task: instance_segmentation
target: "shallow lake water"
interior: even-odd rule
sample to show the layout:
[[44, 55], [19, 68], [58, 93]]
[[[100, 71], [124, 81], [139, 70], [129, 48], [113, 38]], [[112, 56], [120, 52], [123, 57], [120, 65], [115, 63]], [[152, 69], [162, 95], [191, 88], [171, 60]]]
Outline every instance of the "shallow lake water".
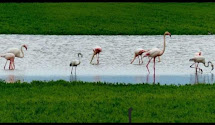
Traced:
[[[33, 80], [57, 80], [61, 79], [69, 81], [73, 81], [76, 80], [96, 82], [98, 81], [116, 83], [149, 83], [171, 84], [206, 83], [214, 83], [214, 71], [210, 72], [211, 67], [204, 67], [202, 63], [198, 65], [204, 70], [203, 74], [198, 73], [196, 76], [194, 69], [189, 66], [194, 62], [189, 62], [190, 58], [194, 57], [194, 54], [200, 51], [207, 61], [215, 62], [214, 54], [215, 36], [213, 35], [178, 35], [166, 36], [166, 49], [164, 53], [161, 57], [161, 63], [156, 58], [156, 75], [153, 74], [153, 60], [149, 65], [150, 74], [148, 74], [146, 66], [149, 58], [144, 58], [143, 64], [139, 65], [138, 62], [138, 57], [132, 65], [130, 63], [134, 56], [134, 50], [137, 48], [150, 49], [156, 47], [162, 49], [163, 47], [163, 35], [114, 35], [112, 36], [98, 35], [26, 35], [0, 35], [1, 46], [0, 47], [0, 53], [5, 53], [8, 48], [14, 48], [12, 47], [20, 48], [22, 44], [26, 44], [28, 46], [28, 50], [23, 49], [25, 56], [24, 58], [16, 58], [15, 61], [16, 70], [8, 70], [8, 64], [5, 71], [3, 68], [6, 61], [3, 57], [0, 60], [0, 79], [5, 80], [9, 82], [13, 82], [17, 80], [29, 82]], [[103, 47], [99, 57], [100, 63], [99, 65], [91, 65], [90, 60], [93, 53], [92, 48], [97, 45]], [[71, 67], [69, 67], [70, 61], [77, 58], [77, 53], [83, 53], [83, 58], [81, 58], [81, 63], [77, 68], [76, 75], [71, 75]], [[93, 63], [96, 63], [96, 58], [94, 58]]]

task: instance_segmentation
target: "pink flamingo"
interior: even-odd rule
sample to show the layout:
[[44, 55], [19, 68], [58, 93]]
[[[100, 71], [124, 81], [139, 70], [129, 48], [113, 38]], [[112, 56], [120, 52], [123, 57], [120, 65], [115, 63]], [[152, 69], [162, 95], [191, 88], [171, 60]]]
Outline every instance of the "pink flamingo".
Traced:
[[[134, 53], [134, 57], [132, 61], [131, 60], [131, 65], [133, 63], [137, 56], [139, 60], [139, 64], [140, 64], [140, 60], [139, 56], [141, 56], [141, 62], [142, 60], [141, 65], [143, 62], [142, 55], [144, 52], [148, 52], [150, 50], [145, 50], [141, 48], [137, 48], [139, 49], [136, 49]], [[159, 59], [158, 63], [159, 61], [160, 63], [160, 56], [158, 57]]]
[[152, 58], [150, 60], [149, 58], [148, 64], [146, 66], [149, 73], [150, 73], [148, 67], [149, 64], [152, 59], [154, 58], [154, 75], [155, 73], [155, 58], [159, 56], [162, 56], [165, 51], [165, 47], [166, 45], [165, 40], [165, 36], [168, 35], [171, 37], [171, 35], [167, 30], [164, 34], [164, 43], [163, 50], [157, 49], [159, 48], [154, 48], [148, 51], [144, 56], [145, 58], [147, 56]]
[[27, 51], [27, 46], [26, 45], [22, 45], [20, 49], [16, 48], [11, 48], [6, 52], [8, 53], [12, 53], [16, 56], [14, 57], [23, 58], [24, 57], [24, 53], [22, 49], [24, 47]]
[[92, 61], [95, 55], [97, 56], [98, 54], [97, 60], [97, 64], [99, 64], [99, 54], [102, 50], [103, 49], [99, 46], [97, 46], [93, 48], [93, 53], [94, 51], [92, 58], [90, 62], [92, 65]]
[[10, 70], [14, 70], [15, 69], [14, 58], [15, 60], [15, 55], [12, 53], [8, 53], [4, 54], [1, 54], [0, 57], [2, 57], [6, 59], [7, 60], [4, 67], [5, 70], [6, 65], [8, 60], [10, 60], [9, 69]]
[[[212, 62], [210, 61], [209, 60], [207, 66], [205, 60], [206, 59], [202, 56], [201, 52], [197, 53], [196, 53], [193, 59], [192, 57], [189, 61], [194, 61], [194, 63], [189, 67], [191, 68], [195, 68], [196, 69], [196, 73], [197, 73], [197, 69], [199, 69], [201, 72], [202, 74], [203, 70], [202, 69], [198, 67], [199, 62], [200, 63], [203, 63], [205, 67], [209, 67], [209, 63], [210, 63], [212, 68], [211, 71], [214, 69], [214, 66]], [[191, 67], [194, 65], [195, 63], [195, 67]], [[197, 62], [197, 66], [196, 64]]]
[[141, 48], [139, 48], [135, 50], [134, 53], [134, 57], [132, 61], [131, 60], [131, 65], [133, 63], [137, 56], [139, 60], [139, 64], [140, 64], [140, 60], [139, 56], [141, 56], [141, 61], [142, 61], [141, 65], [143, 63], [142, 54], [147, 51], [149, 50], [145, 50]]

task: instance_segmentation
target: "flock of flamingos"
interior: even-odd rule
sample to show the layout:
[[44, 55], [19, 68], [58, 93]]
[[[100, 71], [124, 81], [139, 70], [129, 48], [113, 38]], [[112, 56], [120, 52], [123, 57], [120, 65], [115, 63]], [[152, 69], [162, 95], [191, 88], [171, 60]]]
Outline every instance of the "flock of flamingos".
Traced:
[[[136, 49], [134, 53], [134, 57], [130, 64], [132, 64], [136, 58], [137, 56], [139, 60], [139, 64], [142, 64], [143, 62], [143, 58], [146, 57], [149, 59], [147, 64], [146, 67], [149, 73], [150, 73], [148, 66], [152, 59], [153, 59], [154, 65], [154, 75], [155, 73], [155, 60], [157, 56], [159, 60], [158, 62], [161, 62], [160, 57], [161, 56], [164, 54], [166, 45], [165, 36], [168, 35], [171, 37], [171, 32], [170, 34], [167, 30], [164, 34], [164, 36], [163, 49], [154, 48], [147, 50], [145, 50], [141, 48]], [[5, 69], [8, 60], [10, 61], [9, 68], [9, 70], [14, 70], [15, 68], [15, 66], [14, 61], [15, 57], [22, 58], [24, 57], [24, 53], [22, 49], [24, 47], [27, 51], [27, 47], [26, 45], [22, 45], [20, 49], [16, 48], [10, 48], [5, 54], [1, 54], [0, 57], [2, 57], [6, 59], [6, 62], [4, 68]], [[211, 61], [205, 62], [205, 58], [202, 56], [201, 52], [197, 52], [194, 57], [189, 60], [195, 62], [189, 67], [194, 68], [195, 68], [197, 74], [198, 69], [202, 74], [203, 70], [202, 69], [198, 67], [199, 63], [203, 63], [205, 67], [209, 67], [209, 63], [210, 63], [212, 68], [211, 71], [214, 69], [214, 66], [212, 62]], [[97, 57], [97, 64], [99, 64], [99, 55], [101, 51], [102, 53], [102, 48], [99, 46], [97, 46], [93, 48], [93, 55], [91, 59], [90, 63], [93, 64], [92, 62], [95, 56]], [[84, 56], [80, 53], [78, 53], [78, 58], [80, 59], [73, 60], [71, 61], [70, 66], [72, 66], [71, 74], [72, 74], [73, 68], [74, 66], [75, 68], [75, 75], [76, 73], [76, 67], [81, 64], [80, 58]], [[195, 67], [192, 66], [195, 64]], [[144, 55], [142, 54], [145, 53]]]

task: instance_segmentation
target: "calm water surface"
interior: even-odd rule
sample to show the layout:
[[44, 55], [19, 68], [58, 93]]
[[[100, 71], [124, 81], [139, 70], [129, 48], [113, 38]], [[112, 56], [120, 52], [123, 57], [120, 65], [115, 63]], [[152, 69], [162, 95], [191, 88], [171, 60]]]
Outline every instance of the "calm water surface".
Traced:
[[[149, 75], [145, 66], [147, 64], [148, 58], [144, 58], [144, 62], [142, 65], [138, 65], [138, 59], [136, 59], [132, 65], [130, 63], [134, 56], [134, 50], [137, 48], [149, 49], [155, 47], [162, 49], [163, 47], [163, 35], [158, 35], [142, 36], [136, 35], [128, 36], [130, 35], [116, 36], [76, 35], [0, 35], [1, 46], [0, 47], [0, 53], [5, 53], [8, 48], [15, 47], [19, 47], [23, 44], [27, 44], [28, 50], [24, 50], [25, 56], [24, 58], [16, 58], [15, 61], [16, 69], [13, 71], [8, 70], [8, 65], [6, 70], [3, 69], [6, 60], [1, 57], [0, 64], [0, 79], [10, 82], [18, 80], [29, 82], [33, 80], [57, 80], [61, 79], [69, 81], [79, 80], [88, 81], [97, 81], [127, 83], [147, 83], [145, 82], [154, 83], [152, 82], [163, 84], [184, 84], [189, 83], [193, 84], [202, 82], [211, 83], [215, 82], [213, 76], [214, 71], [210, 72], [211, 68], [204, 67], [201, 63], [199, 66], [203, 69], [204, 74], [195, 74], [194, 70], [189, 67], [192, 63], [188, 60], [193, 57], [196, 52], [202, 51], [202, 53], [205, 57], [207, 61], [211, 61], [215, 63], [214, 51], [215, 43], [215, 35], [172, 35], [172, 37], [166, 36], [166, 49], [161, 58], [161, 62], [156, 62], [156, 69], [155, 80], [153, 73], [153, 60], [149, 66], [151, 73]], [[92, 48], [97, 45], [101, 46], [103, 50], [100, 55], [100, 65], [92, 65], [89, 63], [93, 53]], [[77, 59], [77, 52], [81, 52], [83, 56], [81, 63], [77, 68], [77, 74], [72, 76], [71, 73], [71, 68], [69, 64], [72, 59]], [[96, 62], [96, 58], [92, 61]]]

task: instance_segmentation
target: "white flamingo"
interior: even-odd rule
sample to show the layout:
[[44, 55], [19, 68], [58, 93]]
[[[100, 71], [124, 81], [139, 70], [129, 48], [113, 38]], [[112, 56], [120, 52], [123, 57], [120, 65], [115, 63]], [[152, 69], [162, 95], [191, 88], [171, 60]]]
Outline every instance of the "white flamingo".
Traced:
[[12, 53], [16, 56], [14, 57], [23, 58], [24, 57], [24, 53], [22, 49], [24, 47], [27, 51], [27, 46], [26, 45], [22, 45], [20, 49], [16, 48], [12, 48], [8, 49], [7, 53]]
[[155, 73], [155, 58], [161, 56], [162, 56], [165, 51], [165, 47], [166, 45], [165, 40], [165, 36], [168, 35], [171, 37], [171, 35], [167, 30], [164, 34], [164, 43], [163, 50], [157, 49], [159, 48], [154, 48], [148, 51], [144, 56], [144, 57], [149, 56], [147, 57], [151, 57], [151, 59], [149, 59], [148, 64], [146, 66], [149, 73], [150, 73], [148, 67], [149, 64], [152, 59], [154, 58], [154, 75]]
[[72, 74], [73, 68], [74, 66], [75, 68], [75, 75], [76, 73], [76, 68], [79, 64], [80, 66], [81, 60], [80, 62], [80, 57], [82, 57], [84, 56], [80, 53], [78, 53], [78, 59], [76, 59], [72, 61], [71, 60], [70, 66], [72, 66], [71, 74]]
[[97, 56], [98, 54], [97, 60], [97, 64], [99, 64], [99, 54], [102, 50], [103, 49], [99, 46], [97, 46], [93, 48], [93, 55], [90, 62], [92, 65], [92, 61], [95, 55]]
[[14, 58], [15, 60], [15, 55], [12, 53], [4, 53], [6, 54], [1, 54], [0, 57], [2, 57], [6, 59], [6, 62], [4, 68], [5, 69], [8, 59], [10, 61], [9, 68], [9, 70], [14, 70], [15, 69]]
[[[197, 69], [199, 69], [201, 72], [202, 74], [203, 70], [202, 69], [198, 67], [199, 62], [200, 63], [203, 63], [205, 67], [209, 67], [209, 63], [210, 63], [212, 68], [211, 71], [214, 69], [214, 66], [212, 62], [210, 61], [209, 60], [206, 66], [205, 58], [202, 56], [201, 52], [198, 53], [196, 53], [194, 57], [189, 60], [189, 61], [193, 61], [194, 63], [189, 67], [191, 68], [195, 68], [196, 69], [196, 73], [197, 73]], [[195, 63], [195, 67], [191, 67], [194, 65]], [[197, 66], [196, 64], [197, 62]]]

